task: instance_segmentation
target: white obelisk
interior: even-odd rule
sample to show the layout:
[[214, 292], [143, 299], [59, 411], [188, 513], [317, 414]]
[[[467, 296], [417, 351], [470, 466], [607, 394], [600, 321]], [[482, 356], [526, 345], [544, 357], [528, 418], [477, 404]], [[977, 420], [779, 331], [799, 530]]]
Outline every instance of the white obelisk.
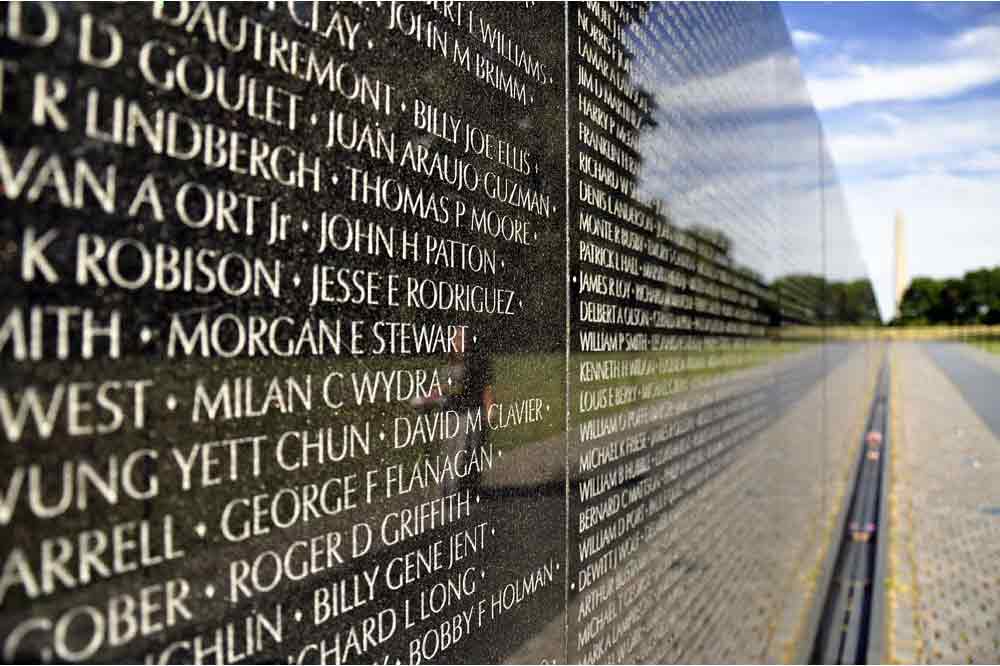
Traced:
[[895, 310], [897, 317], [900, 313], [900, 307], [902, 300], [904, 294], [909, 285], [909, 278], [907, 266], [907, 260], [905, 240], [905, 223], [902, 211], [897, 211], [895, 219], [895, 241], [894, 245], [895, 259], [895, 278], [894, 282], [895, 292]]

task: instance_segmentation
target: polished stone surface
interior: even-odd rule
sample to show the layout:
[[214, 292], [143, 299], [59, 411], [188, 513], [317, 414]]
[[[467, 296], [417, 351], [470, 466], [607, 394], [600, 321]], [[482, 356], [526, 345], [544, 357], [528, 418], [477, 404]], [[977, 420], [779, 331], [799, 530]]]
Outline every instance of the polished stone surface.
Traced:
[[74, 662], [217, 663], [770, 661], [795, 658], [860, 421], [878, 350], [826, 341], [825, 325], [861, 323], [875, 304], [832, 164], [778, 5], [626, 3], [158, 3], [9, 3], [1, 8], [0, 173], [5, 206], [0, 221], [0, 420], [5, 454], [0, 465], [0, 659]]

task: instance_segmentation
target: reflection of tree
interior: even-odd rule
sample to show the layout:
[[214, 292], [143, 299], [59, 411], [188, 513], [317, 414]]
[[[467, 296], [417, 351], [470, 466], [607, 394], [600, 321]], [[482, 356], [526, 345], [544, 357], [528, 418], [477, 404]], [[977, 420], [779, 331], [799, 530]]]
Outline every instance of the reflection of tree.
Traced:
[[879, 324], [880, 318], [873, 288], [869, 279], [865, 278], [848, 281], [829, 281], [823, 276], [805, 274], [784, 276], [776, 279], [771, 286], [780, 304], [782, 322], [808, 323], [838, 325], [864, 325]]
[[881, 321], [871, 281], [866, 278], [842, 282], [832, 282], [828, 284], [828, 301], [831, 311], [828, 320], [829, 324], [841, 324], [870, 325], [879, 324]]
[[936, 324], [1000, 324], [1000, 266], [968, 272], [960, 278], [937, 279], [931, 278], [915, 278], [904, 294], [897, 317], [892, 321], [892, 325], [902, 326]]
[[[744, 266], [730, 265], [730, 271], [760, 285], [766, 289], [771, 298], [760, 303], [762, 313], [768, 316], [771, 326], [790, 324], [873, 325], [881, 322], [872, 285], [868, 278], [845, 281], [828, 281], [825, 277], [811, 274], [794, 274], [781, 277], [768, 284], [760, 272]], [[685, 230], [687, 234], [711, 246], [719, 253], [714, 259], [724, 263], [729, 260], [733, 242], [725, 232], [706, 225], [695, 225]]]
[[702, 240], [715, 246], [723, 255], [729, 255], [733, 244], [731, 238], [725, 233], [719, 230], [709, 227], [705, 225], [696, 224], [688, 227], [687, 232]]

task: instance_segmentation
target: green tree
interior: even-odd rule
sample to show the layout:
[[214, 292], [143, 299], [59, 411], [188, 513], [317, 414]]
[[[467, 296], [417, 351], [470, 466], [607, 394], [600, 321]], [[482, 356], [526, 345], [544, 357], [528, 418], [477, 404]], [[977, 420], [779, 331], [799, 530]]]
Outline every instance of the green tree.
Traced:
[[923, 277], [915, 278], [903, 295], [898, 314], [891, 324], [901, 326], [947, 324], [952, 325], [975, 324], [1000, 324], [1000, 267], [978, 269], [968, 272], [960, 278], [939, 279]]

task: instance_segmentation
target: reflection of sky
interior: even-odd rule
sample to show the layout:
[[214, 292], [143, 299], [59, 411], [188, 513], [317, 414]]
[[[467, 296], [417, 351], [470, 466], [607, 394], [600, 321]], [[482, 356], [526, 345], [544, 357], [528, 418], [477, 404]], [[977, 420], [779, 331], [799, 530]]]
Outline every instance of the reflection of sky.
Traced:
[[862, 250], [870, 266], [884, 316], [891, 314], [893, 286], [893, 217], [900, 208], [907, 221], [909, 267], [913, 275], [955, 276], [977, 267], [999, 265], [1000, 227], [996, 222], [1000, 207], [1000, 5], [993, 3], [973, 4], [915, 3], [789, 3], [783, 8], [839, 169]]
[[[762, 273], [768, 279], [794, 273], [822, 274], [826, 268], [833, 279], [861, 277], [866, 273], [856, 249], [832, 168], [820, 169], [820, 130], [784, 22], [776, 5], [744, 4], [682, 5], [655, 2], [650, 11], [649, 26], [661, 36], [654, 47], [659, 60], [637, 69], [634, 75], [645, 90], [655, 92], [655, 126], [644, 131], [640, 143], [643, 165], [637, 190], [640, 197], [662, 199], [673, 221], [683, 227], [702, 225], [722, 231], [733, 240], [733, 259]], [[828, 238], [824, 244], [820, 210], [825, 196], [828, 206]]]

